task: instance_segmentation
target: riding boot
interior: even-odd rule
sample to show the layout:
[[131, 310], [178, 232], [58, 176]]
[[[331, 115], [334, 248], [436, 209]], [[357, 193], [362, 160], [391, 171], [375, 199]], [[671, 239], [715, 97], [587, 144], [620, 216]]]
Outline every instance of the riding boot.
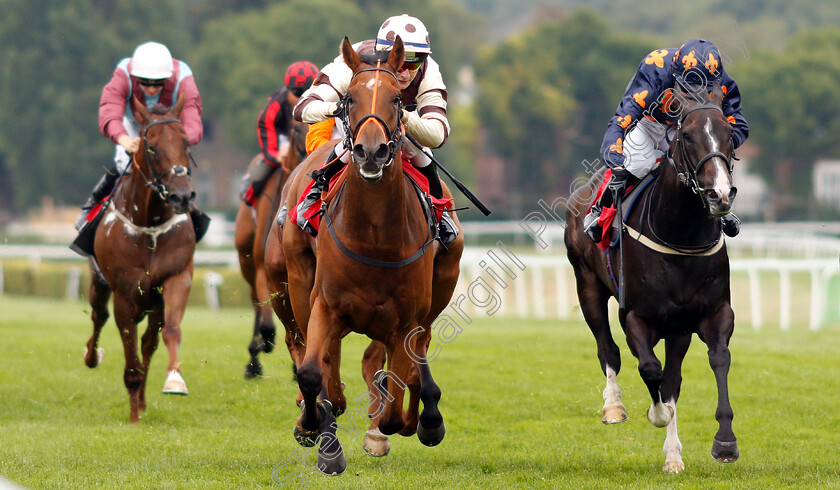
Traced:
[[78, 232], [86, 224], [88, 212], [95, 206], [110, 195], [119, 176], [116, 167], [112, 167], [103, 175], [94, 187], [91, 194], [83, 205], [81, 213], [75, 223], [75, 228]]
[[211, 219], [207, 214], [197, 209], [194, 209], [189, 212], [196, 237], [196, 243], [200, 242], [200, 241], [206, 233], [209, 227]]
[[244, 179], [244, 188], [239, 197], [249, 206], [254, 207], [266, 183], [277, 167], [262, 158], [261, 158], [249, 172]]
[[600, 215], [603, 209], [612, 206], [615, 201], [615, 197], [620, 194], [623, 195], [631, 175], [622, 167], [615, 167], [610, 179], [607, 183], [598, 202], [594, 205], [583, 221], [584, 232], [595, 242], [598, 243], [603, 239], [603, 230], [599, 222]]
[[738, 235], [740, 231], [740, 226], [741, 222], [739, 218], [733, 213], [729, 213], [721, 217], [721, 221], [722, 229], [724, 234], [730, 237], [734, 237]]
[[[440, 241], [445, 245], [450, 243], [455, 240], [460, 232], [453, 219], [445, 209], [442, 214], [440, 222], [438, 224]], [[416, 167], [421, 174], [428, 179], [429, 187], [429, 193], [434, 198], [443, 199], [443, 192], [441, 182], [434, 163], [430, 163], [424, 167]]]
[[309, 193], [308, 193], [297, 207], [298, 213], [297, 224], [307, 230], [308, 223], [304, 217], [304, 213], [317, 202], [320, 201], [322, 193], [328, 190], [330, 180], [347, 164], [339, 160], [334, 147], [327, 158], [325, 166], [312, 172], [311, 177], [314, 181]]

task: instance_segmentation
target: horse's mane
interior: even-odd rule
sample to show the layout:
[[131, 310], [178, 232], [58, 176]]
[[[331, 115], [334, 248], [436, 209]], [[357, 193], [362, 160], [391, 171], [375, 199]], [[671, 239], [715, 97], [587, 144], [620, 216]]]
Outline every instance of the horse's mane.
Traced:
[[149, 111], [153, 114], [158, 115], [164, 115], [171, 111], [172, 109], [175, 105], [174, 102], [171, 106], [167, 106], [160, 104], [162, 103], [158, 103]]

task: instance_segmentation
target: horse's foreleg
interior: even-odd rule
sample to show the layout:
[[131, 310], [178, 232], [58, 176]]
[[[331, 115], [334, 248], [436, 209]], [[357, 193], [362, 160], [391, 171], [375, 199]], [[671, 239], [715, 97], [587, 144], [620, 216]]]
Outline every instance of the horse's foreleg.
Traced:
[[734, 327], [734, 314], [729, 304], [725, 303], [719, 310], [712, 320], [701, 326], [700, 331], [702, 338], [708, 347], [708, 355], [710, 364], [715, 376], [718, 393], [718, 402], [715, 416], [719, 423], [719, 430], [715, 436], [711, 453], [714, 458], [721, 462], [735, 462], [739, 456], [736, 438], [732, 429], [733, 411], [730, 404], [728, 392], [728, 376], [731, 360], [731, 356], [728, 346]]
[[603, 372], [606, 377], [606, 385], [603, 391], [604, 404], [602, 410], [602, 422], [606, 424], [612, 424], [624, 422], [628, 419], [625, 408], [621, 400], [622, 393], [617, 382], [617, 376], [621, 367], [620, 351], [612, 336], [609, 323], [608, 302], [610, 293], [592, 272], [577, 271], [577, 291], [581, 308], [586, 322], [596, 340], [598, 358]]
[[92, 335], [88, 341], [84, 353], [84, 357], [85, 363], [88, 367], [93, 368], [97, 367], [100, 363], [104, 354], [104, 349], [98, 347], [98, 342], [102, 329], [109, 317], [108, 304], [111, 294], [110, 287], [106, 284], [100, 283], [96, 274], [91, 269], [91, 284], [89, 294], [89, 301], [92, 308], [91, 316], [93, 324], [93, 330]]
[[626, 315], [625, 326], [628, 346], [633, 354], [639, 361], [639, 372], [649, 391], [651, 399], [651, 405], [647, 415], [650, 422], [657, 427], [665, 427], [673, 415], [673, 410], [662, 403], [660, 388], [662, 380], [662, 365], [654, 353], [653, 348], [657, 340], [653, 329], [632, 310]]
[[252, 214], [253, 209], [243, 203], [240, 203], [235, 223], [234, 242], [237, 252], [241, 272], [243, 277], [249, 285], [254, 314], [253, 335], [248, 347], [250, 360], [246, 366], [245, 377], [249, 379], [262, 375], [262, 368], [259, 361], [258, 356], [262, 350], [260, 328], [261, 322], [259, 301], [256, 289], [256, 267], [254, 257], [255, 224]]
[[678, 436], [677, 425], [677, 402], [679, 398], [681, 382], [681, 367], [691, 341], [691, 333], [677, 337], [667, 338], [665, 342], [666, 356], [660, 391], [661, 398], [665, 401], [663, 409], [671, 415], [666, 425], [666, 436], [663, 448], [666, 458], [663, 470], [670, 473], [678, 473], [684, 469], [684, 464], [681, 457], [682, 446]]
[[[341, 446], [336, 436], [336, 426], [332, 403], [328, 396], [327, 384], [330, 378], [325, 381], [323, 376], [331, 372], [333, 359], [329, 355], [331, 343], [340, 341], [341, 330], [337, 316], [328, 311], [320, 298], [316, 298], [309, 321], [306, 355], [302, 364], [298, 370], [297, 377], [303, 400], [302, 414], [295, 428], [295, 436], [299, 443], [306, 446], [312, 446], [312, 439], [315, 433], [320, 441], [318, 449], [318, 469], [327, 474], [341, 474], [346, 468], [346, 463]], [[317, 401], [320, 394], [321, 402]]]
[[[141, 350], [144, 364], [147, 373], [149, 369], [151, 358], [159, 343], [159, 334], [164, 322], [163, 304], [158, 304], [149, 315], [147, 327], [141, 339]], [[145, 410], [146, 407], [145, 394], [146, 383], [149, 377], [145, 376], [140, 389], [140, 410]]]
[[135, 307], [131, 299], [122, 294], [114, 294], [114, 312], [116, 324], [121, 337], [125, 356], [124, 383], [129, 394], [131, 422], [135, 424], [139, 423], [140, 402], [140, 391], [146, 375], [146, 369], [138, 357], [137, 344], [137, 333], [136, 329], [137, 323], [142, 316], [139, 312], [135, 311]]
[[431, 326], [428, 325], [423, 334], [418, 336], [414, 351], [410, 353], [417, 371], [420, 383], [419, 397], [423, 404], [423, 410], [419, 418], [417, 433], [419, 439], [425, 446], [434, 446], [440, 443], [445, 435], [446, 429], [438, 405], [441, 395], [441, 390], [433, 379], [427, 358], [427, 354], [430, 338]]
[[163, 393], [168, 394], [188, 395], [188, 390], [181, 375], [180, 364], [178, 360], [178, 352], [181, 340], [181, 331], [180, 327], [184, 314], [192, 280], [193, 265], [191, 262], [182, 273], [164, 280], [162, 292], [164, 315], [164, 323], [161, 331], [164, 343], [167, 349], [169, 360], [167, 368], [167, 378], [164, 384]]
[[363, 377], [368, 387], [368, 392], [370, 396], [367, 415], [371, 420], [363, 442], [363, 448], [366, 453], [375, 457], [387, 456], [390, 450], [389, 438], [379, 430], [379, 420], [384, 412], [385, 398], [388, 392], [387, 385], [387, 379], [383, 376], [377, 377], [377, 373], [383, 373], [386, 359], [386, 351], [384, 343], [373, 340], [365, 351], [362, 360], [362, 371]]
[[258, 265], [256, 276], [256, 288], [257, 302], [255, 306], [257, 327], [259, 335], [262, 341], [260, 346], [262, 351], [266, 353], [272, 352], [275, 346], [276, 328], [272, 316], [271, 295], [267, 282], [265, 269], [262, 265]]
[[403, 402], [407, 379], [412, 365], [412, 361], [408, 354], [405, 344], [405, 334], [392, 337], [391, 345], [386, 345], [388, 364], [388, 371], [381, 374], [387, 377], [387, 398], [383, 413], [378, 424], [379, 430], [386, 435], [395, 434], [404, 428], [403, 409]]

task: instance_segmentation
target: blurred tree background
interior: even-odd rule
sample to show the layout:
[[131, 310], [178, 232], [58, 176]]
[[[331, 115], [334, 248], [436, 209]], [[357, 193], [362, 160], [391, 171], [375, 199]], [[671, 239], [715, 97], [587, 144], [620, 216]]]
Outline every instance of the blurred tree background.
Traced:
[[141, 2], [126, 0], [0, 0], [0, 208], [20, 213], [39, 204], [45, 195], [64, 205], [79, 205], [111, 159], [114, 146], [97, 132], [97, 110], [100, 93], [120, 58], [130, 56], [135, 46], [150, 39], [165, 43], [176, 57], [191, 65], [203, 99], [207, 139], [215, 138], [214, 128], [225, 128], [226, 144], [247, 152], [256, 152], [255, 119], [266, 98], [280, 85], [287, 64], [304, 58], [322, 66], [338, 55], [338, 45], [345, 35], [353, 42], [373, 37], [383, 19], [404, 12], [421, 18], [431, 31], [434, 58], [440, 63], [449, 91], [452, 138], [437, 154], [452, 171], [482, 196], [480, 181], [490, 155], [499, 163], [499, 178], [510, 199], [489, 199], [495, 218], [518, 219], [541, 198], [549, 200], [567, 194], [575, 178], [585, 175], [582, 161], [595, 162], [606, 124], [639, 61], [652, 49], [677, 45], [687, 38], [706, 37], [722, 48], [727, 68], [740, 84], [745, 115], [751, 125], [750, 144], [758, 148], [753, 167], [777, 196], [778, 217], [807, 218], [811, 167], [820, 158], [840, 158], [840, 51], [840, 11], [833, 0], [747, 0], [735, 3], [718, 0], [698, 0], [687, 6], [661, 0], [644, 2], [549, 0], [431, 0], [421, 3], [404, 0], [148, 0]]

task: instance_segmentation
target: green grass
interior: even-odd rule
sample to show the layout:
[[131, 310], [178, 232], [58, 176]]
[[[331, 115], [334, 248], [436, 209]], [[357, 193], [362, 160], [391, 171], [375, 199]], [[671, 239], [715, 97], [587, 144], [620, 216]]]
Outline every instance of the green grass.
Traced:
[[[339, 433], [349, 466], [343, 476], [329, 477], [310, 472], [298, 456], [313, 462], [315, 454], [303, 450], [292, 439], [295, 387], [290, 380], [290, 360], [284, 349], [263, 357], [266, 377], [258, 381], [243, 380], [251, 320], [251, 311], [189, 308], [183, 326], [182, 369], [191, 393], [186, 398], [161, 395], [166, 357], [162, 348], [153, 359], [147, 393], [148, 408], [137, 427], [129, 424], [128, 400], [122, 380], [123, 354], [113, 322], [105, 326], [101, 344], [107, 352], [103, 365], [92, 371], [83, 365], [81, 353], [91, 329], [86, 304], [0, 296], [0, 474], [31, 488], [253, 488], [272, 485], [273, 468], [279, 478], [298, 472], [311, 488], [751, 488], [784, 487], [823, 488], [840, 486], [839, 432], [840, 329], [811, 332], [801, 326], [789, 332], [739, 325], [733, 338], [730, 387], [741, 460], [724, 466], [708, 456], [717, 426], [715, 419], [716, 391], [703, 344], [695, 338], [684, 365], [682, 393], [678, 407], [679, 430], [686, 470], [677, 476], [662, 473], [664, 432], [645, 420], [648, 397], [622, 336], [615, 332], [625, 363], [619, 379], [630, 421], [612, 427], [600, 424], [603, 382], [595, 354], [595, 343], [585, 324], [475, 318], [452, 343], [441, 345], [441, 354], [430, 366], [443, 392], [441, 407], [449, 432], [439, 447], [427, 448], [414, 438], [391, 437], [392, 453], [381, 459], [368, 458], [360, 447], [365, 426], [356, 413], [357, 435]], [[349, 402], [366, 391], [360, 375], [359, 361], [366, 342], [358, 335], [346, 339], [343, 370]], [[348, 426], [347, 415], [338, 420]]]

